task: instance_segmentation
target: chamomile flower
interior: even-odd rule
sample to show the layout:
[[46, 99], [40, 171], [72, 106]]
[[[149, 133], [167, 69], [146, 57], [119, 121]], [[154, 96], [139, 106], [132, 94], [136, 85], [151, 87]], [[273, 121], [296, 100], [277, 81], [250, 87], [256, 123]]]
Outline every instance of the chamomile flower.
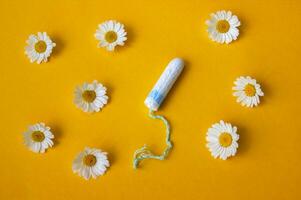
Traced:
[[229, 123], [226, 123], [222, 120], [218, 123], [213, 124], [211, 128], [208, 129], [206, 140], [207, 140], [207, 147], [211, 153], [214, 158], [218, 158], [218, 157], [224, 160], [225, 160], [229, 157], [235, 155], [238, 147], [238, 143], [237, 142], [239, 138], [239, 135], [235, 132], [237, 132], [237, 128]]
[[27, 45], [25, 48], [25, 53], [28, 57], [30, 60], [30, 62], [36, 62], [39, 64], [42, 62], [47, 62], [49, 56], [51, 55], [53, 47], [57, 46], [55, 45], [57, 44], [53, 43], [49, 36], [48, 36], [46, 32], [40, 33], [42, 32], [38, 32], [37, 35], [30, 35], [27, 41]]
[[242, 77], [237, 78], [235, 82], [234, 81], [235, 86], [232, 88], [234, 91], [233, 95], [237, 97], [237, 102], [244, 106], [253, 108], [251, 107], [257, 106], [260, 102], [259, 96], [264, 96], [264, 94], [261, 89], [261, 87], [257, 82], [256, 80], [248, 76], [246, 77], [240, 76]]
[[238, 27], [240, 26], [240, 22], [236, 15], [232, 15], [232, 11], [227, 11], [223, 10], [221, 11], [217, 11], [216, 13], [212, 13], [211, 15], [211, 19], [206, 21], [206, 23], [208, 27], [207, 31], [209, 35], [210, 38], [214, 41], [220, 43], [224, 43], [228, 44], [234, 40], [236, 40], [239, 34], [239, 30]]
[[53, 142], [54, 136], [50, 130], [50, 127], [44, 125], [46, 124], [43, 123], [36, 123], [38, 124], [31, 125], [26, 132], [23, 133], [24, 141], [25, 145], [32, 151], [38, 153], [44, 153], [46, 149], [53, 146]]
[[123, 46], [125, 41], [127, 40], [127, 36], [126, 38], [127, 33], [124, 28], [124, 25], [118, 22], [113, 20], [108, 20], [110, 21], [106, 21], [103, 23], [98, 25], [98, 29], [96, 30], [95, 37], [99, 42], [98, 46], [100, 47], [104, 47], [109, 51], [114, 51], [115, 47], [118, 45], [119, 45]]
[[102, 151], [98, 149], [90, 148], [86, 147], [83, 151], [78, 154], [73, 162], [72, 168], [73, 172], [78, 174], [80, 176], [88, 180], [92, 177], [95, 179], [99, 176], [104, 174], [107, 169], [110, 165], [108, 160], [107, 157], [107, 153]]
[[108, 97], [106, 94], [106, 87], [104, 87], [100, 82], [99, 84], [96, 80], [91, 83], [84, 83], [83, 85], [76, 87], [75, 91], [75, 95], [74, 102], [78, 108], [79, 108], [85, 112], [90, 112], [88, 113], [94, 112], [98, 112], [106, 103], [107, 105]]

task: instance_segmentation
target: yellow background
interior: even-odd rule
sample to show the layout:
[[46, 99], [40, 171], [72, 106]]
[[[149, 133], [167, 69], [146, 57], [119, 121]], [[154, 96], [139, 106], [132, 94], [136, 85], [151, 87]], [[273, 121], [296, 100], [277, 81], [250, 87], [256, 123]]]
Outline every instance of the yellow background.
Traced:
[[[0, 134], [0, 199], [146, 199], [226, 199], [300, 199], [301, 170], [300, 151], [300, 88], [301, 2], [297, 0], [236, 1], [224, 0], [220, 1], [204, 0], [177, 1], [173, 0], [132, 1], [43, 0], [19, 1], [1, 0], [0, 5], [0, 53], [1, 59], [0, 76], [1, 105]], [[148, 160], [143, 162], [140, 169], [132, 170], [132, 157], [135, 150], [146, 143], [158, 154], [165, 148], [163, 124], [147, 117], [148, 110], [143, 103], [148, 93], [172, 57], [182, 57], [186, 62], [186, 68], [158, 112], [164, 115], [171, 121], [174, 148], [166, 161]], [[213, 159], [205, 146], [205, 135], [208, 127], [222, 119], [236, 125], [240, 136], [238, 154], [227, 161]], [[232, 10], [242, 22], [240, 38], [229, 45], [221, 45], [208, 40], [205, 23], [211, 13], [221, 9]], [[73, 158], [86, 146], [99, 148], [108, 152], [111, 166], [105, 175], [95, 180], [87, 181], [74, 174], [71, 169]], [[108, 87], [109, 103], [99, 114], [85, 114], [73, 105], [73, 93], [76, 86], [96, 79]], [[125, 24], [128, 35], [126, 46], [119, 48], [113, 54], [98, 48], [94, 35], [98, 24], [109, 19], [115, 19]], [[249, 75], [259, 80], [265, 94], [259, 107], [250, 110], [237, 104], [231, 90], [234, 80], [241, 75]], [[23, 144], [22, 134], [29, 125], [42, 121], [50, 126], [56, 138], [55, 146], [44, 154], [36, 154], [28, 150]], [[57, 45], [48, 63], [31, 64], [24, 53], [25, 42], [29, 35], [39, 31], [46, 31]]]

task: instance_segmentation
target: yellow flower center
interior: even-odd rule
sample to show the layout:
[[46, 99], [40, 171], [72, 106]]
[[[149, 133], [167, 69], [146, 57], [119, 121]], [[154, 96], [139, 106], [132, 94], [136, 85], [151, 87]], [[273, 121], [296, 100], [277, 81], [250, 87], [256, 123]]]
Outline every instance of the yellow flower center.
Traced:
[[37, 41], [39, 42], [35, 43], [34, 49], [35, 47], [36, 52], [41, 53], [45, 52], [47, 47], [47, 45], [45, 41], [39, 40], [41, 41]]
[[97, 161], [96, 156], [92, 155], [93, 154], [89, 154], [85, 156], [83, 160], [84, 164], [87, 166], [91, 167], [95, 165]]
[[217, 22], [216, 27], [217, 31], [221, 33], [225, 33], [229, 31], [230, 27], [230, 25], [228, 21], [226, 20], [221, 20]]
[[222, 147], [229, 147], [232, 143], [232, 136], [228, 133], [224, 132], [226, 133], [221, 133], [219, 137], [219, 142]]
[[42, 142], [45, 138], [45, 136], [43, 132], [39, 131], [34, 131], [31, 136], [33, 141], [36, 142]]
[[117, 39], [117, 33], [113, 31], [108, 31], [105, 35], [105, 39], [108, 43], [112, 43], [116, 41]]
[[85, 101], [89, 103], [93, 102], [96, 98], [96, 92], [92, 90], [87, 90], [82, 93], [82, 97], [84, 100]]
[[244, 89], [244, 93], [245, 91], [246, 96], [251, 97], [255, 96], [256, 92], [256, 87], [255, 89], [254, 85], [250, 84], [247, 84]]

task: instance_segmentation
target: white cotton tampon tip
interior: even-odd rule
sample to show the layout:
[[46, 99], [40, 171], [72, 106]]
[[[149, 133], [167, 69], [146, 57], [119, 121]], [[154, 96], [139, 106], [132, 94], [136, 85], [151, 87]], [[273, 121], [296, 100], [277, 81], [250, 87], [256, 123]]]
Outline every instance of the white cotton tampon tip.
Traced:
[[149, 109], [153, 111], [157, 111], [166, 96], [176, 80], [182, 71], [182, 70], [184, 66], [184, 62], [182, 59], [178, 58], [174, 58], [174, 59], [170, 61], [164, 72], [162, 74], [157, 82], [149, 94], [144, 103]]

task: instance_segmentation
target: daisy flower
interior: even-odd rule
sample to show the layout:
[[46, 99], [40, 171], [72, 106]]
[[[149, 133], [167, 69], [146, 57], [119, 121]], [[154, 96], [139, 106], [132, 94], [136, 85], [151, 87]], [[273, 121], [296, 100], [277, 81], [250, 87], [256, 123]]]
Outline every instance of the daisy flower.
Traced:
[[113, 20], [108, 20], [110, 21], [106, 21], [103, 23], [98, 25], [98, 29], [96, 30], [95, 37], [99, 42], [98, 46], [100, 47], [104, 47], [109, 51], [114, 51], [114, 48], [118, 45], [119, 45], [123, 46], [125, 41], [127, 40], [127, 36], [126, 38], [127, 33], [124, 29], [124, 25], [118, 22]]
[[79, 108], [85, 112], [90, 112], [88, 113], [94, 112], [98, 112], [106, 103], [107, 105], [108, 97], [106, 94], [106, 87], [105, 87], [100, 83], [99, 83], [95, 80], [91, 83], [85, 83], [75, 89], [75, 95], [74, 102], [78, 108]]
[[221, 10], [223, 11], [217, 11], [216, 13], [212, 13], [211, 15], [211, 19], [206, 21], [206, 23], [208, 27], [207, 32], [209, 33], [209, 37], [214, 41], [220, 43], [224, 43], [228, 44], [234, 40], [236, 40], [239, 34], [239, 30], [240, 29], [236, 28], [240, 26], [240, 22], [236, 15], [232, 15], [231, 11], [227, 11]]
[[95, 179], [99, 176], [104, 174], [107, 169], [110, 165], [108, 160], [107, 157], [107, 153], [102, 151], [98, 149], [90, 148], [86, 147], [83, 151], [78, 154], [73, 162], [72, 168], [73, 172], [78, 174], [80, 176], [88, 180], [92, 177]]
[[264, 96], [264, 94], [261, 89], [261, 87], [256, 81], [256, 80], [248, 76], [246, 77], [240, 76], [242, 77], [237, 78], [235, 82], [234, 81], [235, 86], [232, 88], [234, 91], [233, 95], [237, 97], [237, 102], [244, 106], [251, 107], [251, 108], [258, 105], [260, 102], [259, 96]]
[[207, 147], [211, 153], [214, 158], [220, 157], [221, 159], [225, 160], [229, 157], [235, 155], [238, 147], [238, 143], [237, 142], [239, 138], [239, 135], [235, 132], [237, 132], [237, 128], [229, 123], [225, 123], [222, 119], [219, 123], [213, 124], [211, 128], [208, 129], [206, 140], [207, 140]]
[[54, 136], [50, 130], [50, 127], [44, 125], [46, 124], [43, 123], [39, 123], [29, 126], [28, 131], [27, 131], [23, 133], [24, 141], [25, 145], [32, 151], [38, 153], [44, 153], [46, 149], [53, 146], [53, 141]]
[[52, 52], [53, 47], [57, 46], [55, 45], [57, 44], [53, 43], [49, 36], [48, 36], [46, 32], [40, 33], [42, 32], [38, 32], [37, 35], [30, 35], [27, 41], [26, 40], [27, 45], [25, 48], [25, 53], [28, 57], [30, 60], [30, 62], [35, 62], [35, 61], [39, 64], [42, 62], [47, 62], [48, 58]]

